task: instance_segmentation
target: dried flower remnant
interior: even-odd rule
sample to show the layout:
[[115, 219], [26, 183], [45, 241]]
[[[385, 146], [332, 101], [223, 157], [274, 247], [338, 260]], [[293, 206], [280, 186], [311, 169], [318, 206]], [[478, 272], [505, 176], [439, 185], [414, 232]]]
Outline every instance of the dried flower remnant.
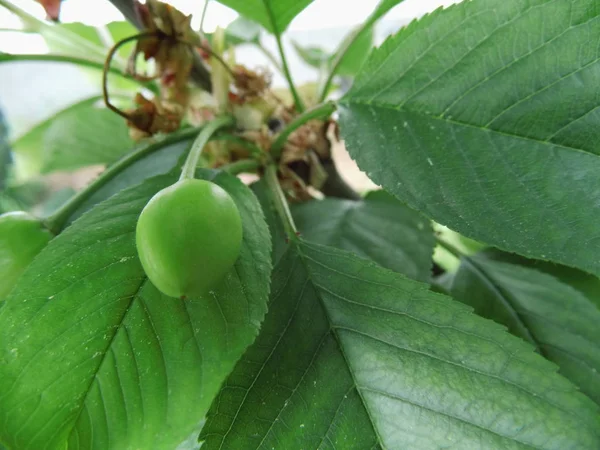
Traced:
[[128, 112], [128, 124], [132, 139], [137, 140], [159, 133], [170, 133], [175, 131], [179, 128], [182, 118], [182, 109], [179, 105], [162, 102], [157, 98], [149, 100], [142, 95], [138, 93], [134, 100], [137, 106], [134, 110]]

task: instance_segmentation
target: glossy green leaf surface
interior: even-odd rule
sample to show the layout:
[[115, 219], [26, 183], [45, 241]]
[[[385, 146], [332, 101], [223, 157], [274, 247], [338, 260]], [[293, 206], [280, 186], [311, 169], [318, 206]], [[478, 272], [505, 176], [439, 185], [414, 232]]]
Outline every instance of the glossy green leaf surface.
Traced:
[[235, 10], [241, 15], [262, 25], [265, 29], [274, 34], [280, 34], [284, 32], [287, 27], [296, 16], [310, 4], [313, 0], [217, 0], [221, 3]]
[[174, 449], [198, 427], [221, 384], [247, 346], [254, 340], [267, 306], [270, 270], [269, 237], [258, 203], [247, 187], [231, 175], [203, 172], [235, 199], [243, 219], [244, 239], [240, 258], [223, 282], [205, 296], [184, 301], [163, 296], [147, 280], [137, 257], [134, 232], [139, 213], [153, 194], [177, 180], [172, 176], [156, 177], [114, 196], [95, 207], [52, 241], [27, 270], [0, 313], [0, 439], [11, 448], [26, 449], [131, 448]]
[[375, 191], [368, 194], [363, 200], [356, 201], [330, 198], [320, 201], [313, 201], [293, 206], [292, 211], [297, 227], [303, 238], [309, 241], [350, 251], [392, 270], [402, 273], [410, 278], [425, 282], [429, 281], [431, 275], [432, 257], [434, 242], [433, 231], [428, 220], [404, 205], [385, 191]]
[[533, 343], [544, 356], [559, 365], [561, 373], [578, 385], [583, 392], [600, 404], [600, 308], [579, 291], [554, 277], [531, 268], [494, 260], [483, 254], [462, 258], [461, 265], [454, 278], [451, 290], [453, 297], [473, 307], [476, 313], [506, 325], [511, 332]]
[[447, 297], [430, 291], [426, 284], [414, 281], [343, 251], [301, 242], [292, 246], [274, 271], [271, 304], [259, 336], [237, 365], [213, 404], [200, 438], [204, 443], [203, 449], [269, 449], [273, 448], [334, 449], [404, 448], [567, 449], [596, 449], [600, 444], [600, 419], [597, 406], [555, 371], [557, 367], [534, 352], [533, 348], [492, 322], [473, 315], [470, 309]]
[[417, 210], [468, 237], [527, 256], [554, 261], [599, 274], [600, 210], [594, 206], [600, 202], [600, 147], [598, 103], [600, 99], [600, 48], [595, 43], [600, 33], [600, 10], [595, 0], [473, 0], [439, 10], [406, 27], [375, 51], [362, 69], [354, 86], [342, 101], [340, 120], [342, 135], [353, 158], [373, 180]]

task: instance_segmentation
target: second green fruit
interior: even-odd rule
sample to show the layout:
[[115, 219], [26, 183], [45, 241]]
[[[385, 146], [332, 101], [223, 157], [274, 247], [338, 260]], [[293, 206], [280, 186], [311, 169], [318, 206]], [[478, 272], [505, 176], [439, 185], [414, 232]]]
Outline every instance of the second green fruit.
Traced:
[[40, 221], [25, 212], [20, 211], [7, 213], [0, 215], [0, 301], [4, 298], [12, 289], [23, 272], [39, 252], [46, 246], [53, 236], [48, 230], [43, 227]]
[[234, 201], [225, 190], [213, 183], [205, 180], [188, 179], [177, 182], [173, 185], [158, 192], [148, 203], [139, 217], [136, 232], [136, 244], [142, 265], [148, 277], [159, 290], [169, 296], [182, 298], [204, 294], [222, 280], [239, 256], [242, 240], [242, 221]]

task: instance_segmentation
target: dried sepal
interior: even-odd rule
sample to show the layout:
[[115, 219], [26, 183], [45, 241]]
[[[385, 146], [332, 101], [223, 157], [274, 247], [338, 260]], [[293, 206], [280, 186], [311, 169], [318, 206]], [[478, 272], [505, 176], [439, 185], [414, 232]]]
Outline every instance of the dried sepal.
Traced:
[[135, 109], [127, 112], [128, 120], [127, 124], [130, 129], [130, 134], [132, 138], [138, 140], [142, 138], [151, 136], [158, 133], [170, 133], [175, 131], [179, 128], [181, 123], [183, 110], [179, 105], [162, 102], [157, 98], [149, 100], [142, 95], [138, 93], [133, 101], [138, 105]]

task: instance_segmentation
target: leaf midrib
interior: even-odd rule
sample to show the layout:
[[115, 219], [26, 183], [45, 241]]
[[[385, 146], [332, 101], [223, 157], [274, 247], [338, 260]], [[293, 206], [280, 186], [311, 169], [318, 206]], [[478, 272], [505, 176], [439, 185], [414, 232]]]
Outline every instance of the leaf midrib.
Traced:
[[[536, 396], [524, 388], [504, 379], [490, 375], [462, 365], [448, 361], [443, 360], [432, 355], [405, 348], [403, 348], [356, 330], [344, 327], [334, 325], [329, 314], [327, 306], [321, 295], [320, 290], [325, 291], [342, 300], [362, 307], [367, 308], [366, 305], [353, 302], [336, 294], [325, 288], [313, 280], [311, 275], [311, 271], [305, 259], [309, 260], [329, 270], [335, 270], [304, 254], [299, 246], [296, 247], [306, 271], [308, 279], [316, 287], [315, 291], [316, 295], [320, 302], [327, 319], [330, 326], [330, 330], [334, 336], [340, 352], [343, 357], [356, 389], [364, 409], [368, 416], [371, 423], [372, 428], [380, 446], [385, 450], [384, 441], [375, 425], [375, 422], [367, 405], [367, 403], [362, 394], [361, 389], [369, 390], [360, 385], [357, 381], [348, 357], [345, 352], [339, 335], [336, 330], [344, 330], [362, 335], [366, 337], [405, 351], [410, 352], [429, 357], [442, 362], [458, 366], [463, 369], [477, 373], [484, 376], [496, 379], [513, 386], [531, 396]], [[412, 401], [398, 397], [398, 400], [406, 402], [438, 414], [455, 419], [489, 433], [514, 442], [518, 442], [528, 447], [543, 450], [542, 448], [536, 447], [512, 437], [503, 435], [499, 433], [468, 421], [464, 419], [458, 418], [441, 411], [437, 411], [429, 407], [411, 402]], [[544, 398], [545, 402], [566, 413], [568, 412]], [[389, 313], [398, 314], [397, 312], [371, 306], [371, 308], [381, 310]], [[425, 321], [422, 321], [432, 326], [436, 326]]]
[[482, 132], [491, 133], [506, 137], [528, 141], [538, 144], [569, 151], [577, 152], [593, 156], [598, 157], [598, 154], [592, 152], [584, 149], [572, 147], [547, 140], [541, 140], [508, 132], [482, 126], [472, 124], [441, 116], [430, 114], [420, 111], [405, 109], [389, 103], [381, 101], [371, 101], [363, 99], [351, 98], [341, 100], [340, 105], [357, 104], [367, 106], [373, 109], [379, 108], [392, 110], [412, 115], [419, 116], [449, 124], [463, 127], [472, 128]]
[[[108, 354], [120, 330], [123, 329], [123, 324], [132, 308], [133, 305], [138, 297], [140, 292], [143, 288], [148, 280], [147, 276], [143, 275], [136, 290], [134, 291], [128, 304], [118, 323], [118, 326], [114, 327], [114, 333], [106, 346], [100, 359], [98, 366], [85, 391], [85, 394], [82, 398], [77, 416], [73, 420], [71, 430], [69, 434], [69, 438], [71, 436], [76, 427], [92, 387], [95, 382], [96, 382], [98, 373], [100, 372]], [[154, 325], [152, 325], [153, 331], [154, 329]], [[145, 306], [144, 309], [146, 311]]]

